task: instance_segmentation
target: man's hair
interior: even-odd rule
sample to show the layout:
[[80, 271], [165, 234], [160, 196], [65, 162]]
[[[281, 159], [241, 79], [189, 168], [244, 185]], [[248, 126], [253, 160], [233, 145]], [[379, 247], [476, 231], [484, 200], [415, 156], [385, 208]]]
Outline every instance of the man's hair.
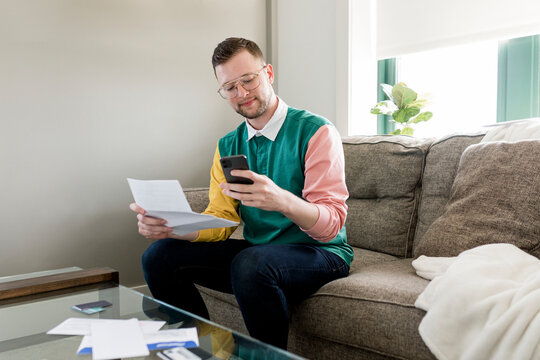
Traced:
[[230, 37], [218, 44], [214, 51], [212, 58], [212, 64], [215, 72], [215, 67], [226, 62], [239, 52], [243, 50], [247, 50], [253, 56], [260, 59], [264, 63], [264, 58], [261, 50], [257, 44], [253, 41], [242, 38]]

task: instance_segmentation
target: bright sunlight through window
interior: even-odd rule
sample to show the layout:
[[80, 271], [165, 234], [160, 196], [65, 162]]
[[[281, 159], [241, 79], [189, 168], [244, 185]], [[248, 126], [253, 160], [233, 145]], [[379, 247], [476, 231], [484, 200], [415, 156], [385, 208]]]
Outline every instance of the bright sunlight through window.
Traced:
[[480, 130], [483, 125], [496, 123], [497, 103], [497, 69], [498, 47], [497, 41], [491, 41], [435, 50], [398, 57], [398, 79], [406, 84], [419, 94], [429, 94], [430, 104], [425, 110], [434, 112], [433, 118], [426, 122], [415, 125], [415, 137], [439, 137], [457, 132], [474, 132]]

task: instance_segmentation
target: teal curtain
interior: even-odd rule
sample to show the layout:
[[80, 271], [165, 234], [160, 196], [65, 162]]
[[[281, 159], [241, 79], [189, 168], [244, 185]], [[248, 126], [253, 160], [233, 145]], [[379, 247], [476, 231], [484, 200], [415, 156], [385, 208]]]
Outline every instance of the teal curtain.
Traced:
[[[381, 83], [383, 83], [391, 85], [395, 85], [397, 81], [397, 63], [396, 58], [378, 60], [378, 78], [377, 82], [378, 90], [378, 102], [383, 101], [388, 99], [380, 86]], [[395, 130], [394, 122], [390, 122], [391, 116], [387, 115], [377, 115], [377, 134], [388, 134]]]
[[540, 35], [536, 35], [499, 42], [498, 61], [497, 117], [497, 122], [502, 122], [533, 117], [540, 117], [540, 95], [539, 91], [540, 77]]

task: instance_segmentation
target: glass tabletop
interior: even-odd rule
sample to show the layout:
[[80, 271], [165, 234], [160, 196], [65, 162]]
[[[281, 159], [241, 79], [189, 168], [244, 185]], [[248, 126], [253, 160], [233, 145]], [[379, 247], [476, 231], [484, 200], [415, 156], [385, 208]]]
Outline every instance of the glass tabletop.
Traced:
[[[0, 360], [32, 360], [75, 359], [82, 360], [91, 359], [92, 355], [76, 355], [83, 336], [69, 336], [47, 335], [46, 333], [66, 319], [73, 317], [92, 319], [119, 319], [160, 320], [167, 321], [161, 329], [197, 328], [199, 339], [199, 347], [187, 349], [202, 359], [302, 359], [302, 358], [272, 346], [268, 345], [177, 308], [168, 305], [125, 287], [111, 283], [107, 283], [74, 290], [62, 290], [39, 295], [27, 296], [15, 299], [0, 301]], [[72, 305], [91, 302], [104, 299], [113, 304], [103, 311], [89, 316], [71, 309]], [[161, 359], [158, 355], [159, 350], [152, 350], [149, 356], [131, 359]]]

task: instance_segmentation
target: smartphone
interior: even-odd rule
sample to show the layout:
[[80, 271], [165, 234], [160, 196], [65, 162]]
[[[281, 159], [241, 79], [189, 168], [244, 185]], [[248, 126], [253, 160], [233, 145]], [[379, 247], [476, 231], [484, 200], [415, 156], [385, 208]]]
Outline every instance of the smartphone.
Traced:
[[80, 304], [72, 306], [72, 309], [86, 314], [89, 315], [99, 312], [104, 311], [106, 306], [110, 306], [113, 305], [109, 302], [105, 300], [100, 300], [102, 301], [97, 301], [88, 303]]
[[226, 179], [228, 183], [245, 184], [253, 184], [253, 180], [242, 177], [234, 176], [230, 174], [232, 170], [249, 170], [249, 168], [246, 156], [241, 154], [242, 155], [237, 155], [222, 157], [220, 158], [220, 162]]
[[87, 303], [82, 304], [74, 305], [74, 307], [81, 310], [89, 308], [104, 307], [105, 307], [113, 305], [109, 302], [105, 300], [101, 300], [99, 301], [98, 301]]

